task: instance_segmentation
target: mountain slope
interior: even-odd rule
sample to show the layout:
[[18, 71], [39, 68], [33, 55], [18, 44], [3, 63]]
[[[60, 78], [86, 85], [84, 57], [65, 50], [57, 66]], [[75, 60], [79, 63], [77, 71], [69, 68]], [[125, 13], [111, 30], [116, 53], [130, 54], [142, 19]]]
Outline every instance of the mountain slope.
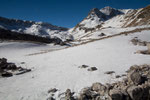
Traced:
[[92, 9], [89, 13], [87, 17], [76, 26], [75, 27], [73, 31], [83, 30], [85, 31], [89, 29], [89, 30], [91, 29], [92, 31], [92, 28], [100, 28], [104, 21], [105, 22], [107, 20], [108, 20], [117, 15], [123, 14], [124, 13], [119, 11], [119, 10], [109, 7], [107, 7], [100, 9], [100, 10], [96, 8]]
[[[6, 42], [0, 43], [0, 53], [1, 57], [5, 57], [8, 58], [9, 62], [13, 62], [17, 64], [17, 66], [21, 66], [27, 68], [31, 68], [32, 72], [20, 75], [9, 78], [1, 78], [0, 81], [1, 85], [0, 86], [1, 93], [0, 94], [0, 100], [46, 100], [51, 95], [46, 92], [52, 88], [58, 89], [55, 95], [57, 100], [63, 100], [58, 98], [62, 94], [63, 94], [66, 89], [70, 88], [74, 93], [79, 93], [81, 88], [89, 86], [96, 82], [105, 83], [112, 83], [115, 81], [119, 81], [120, 79], [116, 79], [115, 76], [118, 75], [126, 74], [126, 70], [131, 66], [137, 64], [139, 65], [144, 64], [149, 64], [150, 59], [150, 55], [134, 54], [138, 50], [144, 50], [148, 49], [144, 46], [136, 46], [131, 43], [130, 40], [137, 37], [143, 41], [148, 41], [150, 36], [149, 31], [145, 31], [143, 32], [139, 32], [125, 36], [125, 35], [115, 37], [93, 42], [87, 44], [69, 48], [53, 52], [48, 52], [43, 54], [28, 56], [24, 56], [38, 51], [50, 49], [49, 45], [38, 45], [26, 43], [14, 43], [16, 42], [8, 43]], [[98, 71], [90, 72], [86, 69], [81, 69], [78, 67], [84, 64], [88, 65], [91, 67], [97, 67]], [[103, 74], [107, 71], [115, 71], [115, 74], [109, 75]], [[21, 62], [25, 62], [25, 64], [21, 64]]]
[[30, 21], [26, 21], [13, 19], [9, 19], [2, 17], [0, 17], [0, 27], [6, 30], [9, 30], [13, 32], [20, 32], [18, 33], [28, 34], [36, 36], [50, 38], [54, 38], [56, 37], [62, 39], [64, 42], [66, 39], [70, 39], [71, 36], [68, 33], [68, 29], [66, 28], [55, 26], [48, 23], [38, 22]]
[[96, 8], [92, 9], [86, 18], [78, 24], [71, 30], [70, 30], [72, 35], [73, 34], [76, 40], [81, 39], [84, 37], [90, 36], [90, 34], [91, 34], [98, 31], [109, 28], [123, 28], [139, 26], [146, 25], [150, 25], [150, 6], [146, 6], [148, 7], [137, 9], [117, 9], [109, 7], [105, 7], [99, 10]]

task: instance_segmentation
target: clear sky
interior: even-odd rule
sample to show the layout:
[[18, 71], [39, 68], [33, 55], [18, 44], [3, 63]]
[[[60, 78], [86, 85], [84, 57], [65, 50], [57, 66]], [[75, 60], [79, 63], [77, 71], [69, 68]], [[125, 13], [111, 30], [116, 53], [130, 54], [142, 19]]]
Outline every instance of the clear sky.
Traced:
[[56, 25], [60, 26], [69, 27], [70, 28], [74, 26], [79, 22], [85, 17], [86, 17], [91, 8], [102, 8], [106, 6], [110, 6], [114, 8], [121, 9], [127, 8], [131, 8], [135, 9], [144, 7], [150, 4], [150, 0], [0, 0], [0, 16], [9, 18], [13, 18], [25, 20], [41, 21], [50, 23]]

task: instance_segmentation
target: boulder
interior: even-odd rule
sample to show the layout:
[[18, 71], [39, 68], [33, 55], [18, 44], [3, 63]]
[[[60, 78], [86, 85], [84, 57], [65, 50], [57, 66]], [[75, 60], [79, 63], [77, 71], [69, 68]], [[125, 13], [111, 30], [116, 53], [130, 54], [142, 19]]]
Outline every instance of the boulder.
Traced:
[[86, 68], [90, 66], [87, 65], [81, 65], [83, 66], [79, 66], [79, 68]]
[[150, 84], [145, 84], [142, 86], [143, 90], [143, 94], [141, 100], [150, 100]]
[[147, 43], [148, 51], [149, 54], [150, 52], [150, 43]]
[[7, 66], [7, 59], [5, 58], [1, 58], [0, 61], [0, 69], [5, 69]]
[[75, 93], [72, 93], [70, 89], [67, 89], [65, 93], [65, 100], [74, 100], [73, 94]]
[[97, 36], [106, 36], [106, 34], [102, 33]]
[[88, 88], [83, 88], [80, 93], [79, 100], [95, 100], [97, 96], [98, 96], [100, 95], [91, 90], [91, 88], [87, 87]]
[[5, 72], [7, 71], [3, 72], [2, 72], [1, 76], [4, 77], [9, 77], [13, 76], [13, 74], [9, 72]]
[[142, 75], [137, 71], [133, 71], [129, 73], [128, 74], [128, 81], [134, 83], [132, 84], [138, 85], [142, 83], [143, 82], [142, 78], [143, 79]]
[[147, 42], [145, 41], [141, 42], [139, 42], [138, 45], [141, 46], [146, 46], [147, 44]]
[[53, 89], [48, 90], [48, 93], [54, 93], [58, 91], [59, 90], [55, 88], [51, 88]]
[[116, 72], [113, 71], [108, 71], [103, 74], [112, 74]]
[[48, 97], [50, 98], [47, 98], [47, 100], [56, 100], [52, 97]]
[[114, 89], [112, 90], [110, 90], [109, 93], [111, 100], [124, 100], [124, 95], [120, 90]]
[[96, 71], [98, 69], [95, 67], [91, 67], [86, 70], [90, 71]]
[[119, 75], [114, 76], [117, 78], [118, 78], [122, 77]]
[[17, 67], [14, 63], [11, 63], [7, 64], [7, 69], [10, 70], [16, 70], [17, 68]]
[[100, 95], [104, 95], [107, 90], [107, 87], [102, 84], [97, 82], [98, 83], [93, 83], [91, 87], [92, 90], [100, 93]]
[[135, 38], [130, 41], [135, 45], [139, 44], [137, 43], [141, 41], [137, 38]]
[[143, 93], [143, 89], [141, 87], [137, 86], [133, 86], [135, 85], [128, 87], [127, 91], [129, 95], [132, 100], [143, 100], [142, 97]]
[[7, 63], [7, 59], [5, 58], [1, 58], [0, 60], [0, 64], [6, 64]]

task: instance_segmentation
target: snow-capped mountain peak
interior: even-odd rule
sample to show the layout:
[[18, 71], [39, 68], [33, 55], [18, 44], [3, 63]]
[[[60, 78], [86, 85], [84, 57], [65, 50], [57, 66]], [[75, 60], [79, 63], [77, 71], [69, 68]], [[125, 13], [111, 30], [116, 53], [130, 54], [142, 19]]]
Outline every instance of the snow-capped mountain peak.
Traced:
[[105, 21], [110, 19], [111, 18], [120, 14], [122, 14], [124, 13], [116, 9], [110, 7], [106, 7], [99, 10], [98, 8], [93, 8], [89, 13], [87, 17], [81, 22], [73, 29], [73, 32], [76, 32], [81, 31], [86, 32], [94, 30], [96, 28], [100, 28], [101, 26]]
[[106, 7], [105, 7], [99, 10], [101, 11], [101, 12], [111, 18], [117, 15], [122, 14], [124, 13], [114, 8], [108, 6]]
[[105, 15], [101, 12], [100, 11], [98, 8], [93, 8], [89, 13], [87, 17], [87, 19], [94, 17], [97, 17], [101, 19], [101, 20], [105, 20]]
[[33, 35], [43, 37], [51, 38], [55, 38], [55, 37], [59, 38], [64, 41], [70, 37], [70, 34], [68, 34], [68, 29], [63, 27], [59, 27], [48, 23], [43, 22], [27, 21], [14, 19], [10, 19], [2, 17], [0, 17], [0, 28], [7, 30], [9, 30], [14, 32], [18, 32], [20, 33]]

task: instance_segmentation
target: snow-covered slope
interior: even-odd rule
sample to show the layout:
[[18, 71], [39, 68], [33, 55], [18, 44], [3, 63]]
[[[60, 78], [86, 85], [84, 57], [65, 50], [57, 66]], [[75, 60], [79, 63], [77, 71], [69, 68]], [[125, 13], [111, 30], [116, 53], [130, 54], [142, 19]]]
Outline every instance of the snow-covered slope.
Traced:
[[102, 27], [102, 24], [104, 24], [104, 22], [108, 20], [117, 15], [123, 14], [124, 13], [116, 9], [110, 7], [106, 7], [101, 9], [100, 10], [96, 8], [95, 8], [91, 10], [86, 18], [74, 27], [73, 32], [73, 33], [77, 33], [83, 31], [85, 33], [89, 32], [90, 31], [94, 31], [92, 30], [98, 29]]
[[75, 38], [75, 39], [79, 40], [80, 39], [84, 36], [84, 37], [87, 36], [92, 33], [95, 32], [99, 31], [103, 29], [110, 28], [119, 28], [124, 27], [124, 28], [128, 27], [132, 27], [146, 25], [150, 25], [150, 6], [146, 6], [148, 7], [137, 9], [117, 9], [109, 7], [106, 7], [99, 10], [100, 9], [95, 8], [91, 10], [87, 17], [73, 28], [71, 34], [73, 34]]
[[46, 37], [51, 38], [57, 37], [65, 41], [65, 40], [70, 38], [70, 35], [68, 33], [68, 29], [66, 28], [55, 26], [48, 23], [41, 22], [27, 21], [13, 19], [9, 19], [1, 17], [0, 18], [0, 27], [6, 29], [6, 30], [10, 30], [14, 32], [17, 32], [27, 34], [34, 35], [42, 37]]
[[[48, 90], [52, 88], [57, 88], [58, 90], [55, 95], [57, 97], [67, 89], [70, 88], [74, 92], [79, 92], [81, 88], [88, 86], [95, 82], [107, 83], [111, 83], [121, 79], [115, 79], [115, 75], [120, 75], [124, 74], [127, 69], [132, 65], [139, 64], [150, 64], [150, 55], [134, 54], [138, 50], [146, 50], [147, 48], [143, 46], [136, 46], [131, 43], [130, 40], [137, 37], [143, 41], [147, 40], [150, 36], [149, 31], [141, 31], [143, 32], [138, 32], [134, 34], [130, 34], [126, 36], [124, 35], [119, 36], [106, 39], [98, 41], [83, 45], [73, 47], [66, 49], [61, 50], [52, 52], [49, 52], [37, 55], [27, 56], [28, 54], [33, 53], [40, 52], [40, 50], [46, 50], [50, 49], [48, 45], [37, 45], [29, 43], [21, 43], [13, 42], [9, 43], [5, 42], [0, 44], [0, 56], [8, 58], [9, 62], [13, 62], [20, 66], [31, 68], [32, 72], [21, 75], [17, 76], [17, 75], [10, 78], [0, 78], [0, 100], [45, 100], [49, 97]], [[97, 67], [99, 70], [92, 72], [87, 71], [87, 69], [83, 69], [77, 68], [82, 65], [84, 64]], [[103, 73], [107, 71], [115, 71], [115, 74], [110, 76]], [[25, 62], [25, 64], [21, 64], [21, 62]], [[59, 100], [58, 98], [55, 100]], [[115, 31], [118, 32], [118, 30]]]

